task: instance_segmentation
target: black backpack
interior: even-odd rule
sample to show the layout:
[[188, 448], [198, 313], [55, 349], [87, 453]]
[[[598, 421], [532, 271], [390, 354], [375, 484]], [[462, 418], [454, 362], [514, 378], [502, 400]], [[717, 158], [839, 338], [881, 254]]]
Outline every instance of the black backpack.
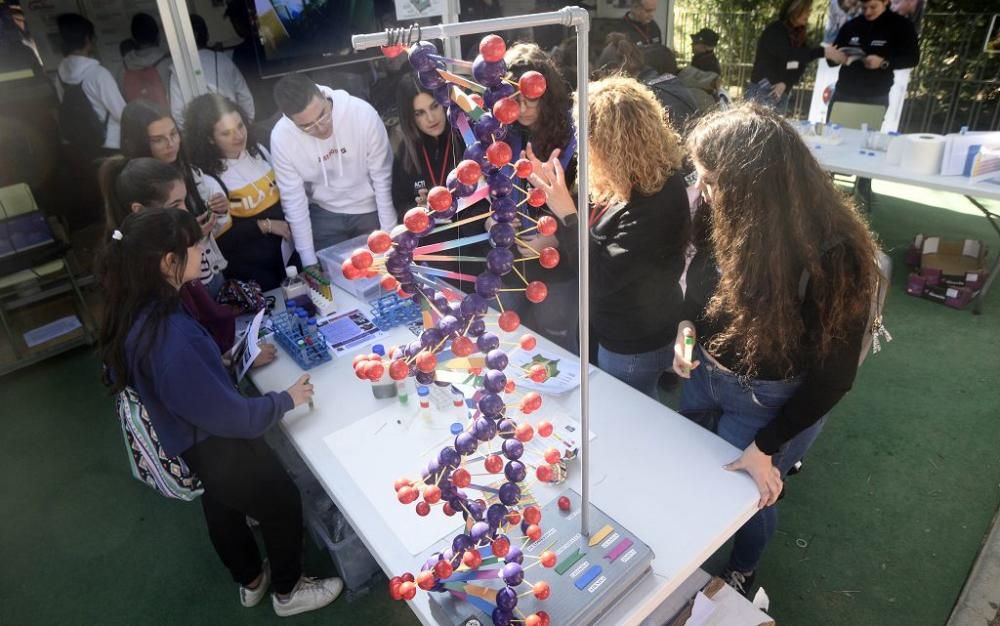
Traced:
[[110, 113], [101, 121], [84, 91], [82, 83], [70, 84], [60, 81], [63, 88], [63, 98], [59, 106], [59, 118], [61, 137], [69, 144], [77, 147], [90, 149], [99, 148], [104, 145], [108, 120]]

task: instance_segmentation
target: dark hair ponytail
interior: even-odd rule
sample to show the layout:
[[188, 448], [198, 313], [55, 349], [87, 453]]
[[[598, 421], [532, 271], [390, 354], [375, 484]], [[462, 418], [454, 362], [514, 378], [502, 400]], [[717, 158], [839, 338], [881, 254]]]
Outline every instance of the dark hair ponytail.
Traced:
[[161, 205], [165, 202], [173, 184], [184, 179], [182, 173], [172, 166], [152, 158], [145, 157], [129, 160], [121, 156], [106, 160], [101, 166], [99, 175], [101, 190], [105, 201], [106, 225], [109, 231], [119, 227], [132, 212], [132, 204], [137, 203], [147, 207]]
[[105, 366], [104, 381], [114, 394], [130, 384], [130, 366], [126, 356], [126, 344], [133, 325], [144, 315], [134, 349], [134, 354], [144, 354], [151, 348], [164, 319], [178, 307], [180, 301], [178, 289], [162, 274], [162, 261], [167, 254], [174, 253], [180, 273], [186, 265], [188, 249], [200, 241], [201, 231], [196, 219], [187, 211], [180, 209], [151, 208], [127, 215], [117, 229], [110, 229], [98, 265], [98, 280], [104, 299], [99, 339], [101, 359]]

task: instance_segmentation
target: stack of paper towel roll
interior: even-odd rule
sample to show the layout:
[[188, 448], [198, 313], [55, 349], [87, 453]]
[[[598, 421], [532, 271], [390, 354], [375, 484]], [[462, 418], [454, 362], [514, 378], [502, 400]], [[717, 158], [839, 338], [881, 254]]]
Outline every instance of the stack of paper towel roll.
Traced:
[[[894, 140], [888, 151], [888, 161], [892, 164], [897, 163], [911, 174], [924, 175], [934, 175], [940, 172], [946, 141], [944, 136], [935, 134], [910, 134], [900, 136]], [[899, 158], [898, 162], [894, 157]]]

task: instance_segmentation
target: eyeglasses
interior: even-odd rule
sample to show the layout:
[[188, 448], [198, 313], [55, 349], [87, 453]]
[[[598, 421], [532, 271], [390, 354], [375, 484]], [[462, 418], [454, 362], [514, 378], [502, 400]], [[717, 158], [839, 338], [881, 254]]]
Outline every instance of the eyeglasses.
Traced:
[[316, 130], [317, 128], [330, 122], [332, 115], [332, 101], [330, 98], [326, 98], [325, 110], [316, 120], [308, 124], [302, 125], [296, 124], [297, 127], [304, 132], [310, 133]]
[[175, 127], [166, 135], [158, 135], [149, 137], [150, 146], [160, 149], [165, 148], [180, 142], [180, 133]]

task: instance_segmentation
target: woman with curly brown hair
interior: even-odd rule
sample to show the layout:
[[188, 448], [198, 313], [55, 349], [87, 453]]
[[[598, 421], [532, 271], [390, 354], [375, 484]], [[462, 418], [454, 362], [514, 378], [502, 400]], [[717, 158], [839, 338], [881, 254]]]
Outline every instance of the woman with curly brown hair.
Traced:
[[[748, 104], [703, 118], [688, 138], [689, 151], [698, 173], [704, 202], [695, 221], [698, 253], [687, 273], [686, 319], [678, 325], [673, 369], [685, 379], [680, 411], [745, 452], [726, 469], [748, 471], [760, 491], [759, 510], [737, 533], [725, 578], [736, 590], [749, 594], [761, 555], [776, 530], [776, 502], [783, 488], [782, 479], [817, 437], [826, 415], [851, 387], [856, 374], [872, 296], [877, 285], [876, 244], [866, 224], [844, 196], [837, 191], [794, 129], [775, 112], [759, 105]], [[684, 338], [696, 338], [697, 345], [691, 362], [683, 357]]]
[[[689, 230], [689, 207], [682, 170], [683, 150], [679, 136], [670, 125], [664, 109], [650, 89], [631, 78], [613, 77], [590, 83], [587, 90], [590, 141], [588, 156], [590, 207], [588, 221], [590, 241], [591, 330], [598, 343], [598, 367], [655, 399], [658, 377], [669, 368], [673, 357], [672, 342], [681, 311], [682, 295], [678, 281], [684, 267], [684, 252]], [[577, 209], [564, 177], [557, 154], [543, 164], [536, 160], [531, 182], [546, 192], [549, 209], [568, 226], [576, 224]]]

